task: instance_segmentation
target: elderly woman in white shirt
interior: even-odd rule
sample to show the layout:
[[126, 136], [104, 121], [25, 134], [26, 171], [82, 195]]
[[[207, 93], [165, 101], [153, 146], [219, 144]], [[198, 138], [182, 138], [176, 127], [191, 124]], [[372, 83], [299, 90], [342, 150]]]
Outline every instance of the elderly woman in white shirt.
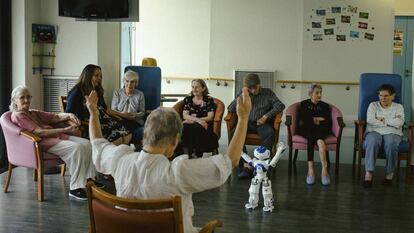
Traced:
[[230, 143], [226, 154], [220, 154], [205, 158], [189, 160], [187, 155], [181, 155], [170, 161], [181, 136], [182, 124], [180, 117], [174, 110], [161, 107], [151, 112], [146, 121], [144, 131], [142, 152], [134, 152], [132, 148], [126, 145], [116, 146], [110, 143], [102, 136], [97, 106], [97, 94], [93, 90], [90, 95], [85, 97], [87, 101], [86, 104], [90, 113], [89, 129], [93, 153], [92, 157], [98, 171], [113, 175], [118, 196], [132, 198], [154, 199], [171, 197], [179, 195], [182, 199], [184, 233], [194, 233], [200, 231], [192, 225], [192, 217], [194, 213], [192, 194], [220, 186], [227, 180], [232, 170], [239, 162], [247, 129], [247, 123], [251, 107], [251, 99], [245, 87], [242, 96], [238, 97], [237, 107], [238, 123], [233, 137]]
[[145, 113], [145, 100], [143, 92], [139, 91], [137, 88], [139, 84], [139, 77], [137, 73], [133, 71], [126, 71], [123, 78], [123, 83], [124, 87], [115, 92], [112, 99], [111, 109], [114, 110], [115, 114], [119, 116], [123, 119], [123, 124], [126, 128], [132, 132], [132, 140], [134, 141], [141, 140], [143, 135], [143, 129]]
[[379, 101], [370, 103], [367, 112], [367, 128], [364, 142], [365, 156], [365, 170], [366, 170], [364, 182], [364, 187], [371, 187], [372, 185], [373, 174], [375, 167], [375, 160], [383, 144], [384, 153], [387, 159], [386, 170], [386, 174], [383, 183], [385, 185], [391, 185], [396, 162], [398, 154], [398, 148], [402, 138], [402, 127], [404, 123], [404, 110], [402, 104], [394, 103], [393, 101], [395, 97], [395, 90], [393, 86], [388, 84], [384, 84], [378, 89], [379, 97]]

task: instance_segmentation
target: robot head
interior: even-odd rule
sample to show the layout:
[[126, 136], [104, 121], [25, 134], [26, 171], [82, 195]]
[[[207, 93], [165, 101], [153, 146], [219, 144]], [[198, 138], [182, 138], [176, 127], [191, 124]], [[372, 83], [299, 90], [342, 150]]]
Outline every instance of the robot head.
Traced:
[[265, 160], [270, 158], [270, 151], [264, 147], [262, 146], [259, 147], [254, 150], [254, 157], [255, 157], [260, 160]]

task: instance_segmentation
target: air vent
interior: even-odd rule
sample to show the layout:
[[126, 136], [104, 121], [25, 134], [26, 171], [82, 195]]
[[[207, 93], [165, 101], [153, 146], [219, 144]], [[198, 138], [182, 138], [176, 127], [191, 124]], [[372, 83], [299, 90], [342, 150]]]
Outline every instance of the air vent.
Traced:
[[43, 76], [43, 93], [44, 107], [44, 111], [51, 112], [60, 112], [59, 100], [59, 96], [66, 96], [69, 91], [77, 82], [78, 77], [70, 76]]

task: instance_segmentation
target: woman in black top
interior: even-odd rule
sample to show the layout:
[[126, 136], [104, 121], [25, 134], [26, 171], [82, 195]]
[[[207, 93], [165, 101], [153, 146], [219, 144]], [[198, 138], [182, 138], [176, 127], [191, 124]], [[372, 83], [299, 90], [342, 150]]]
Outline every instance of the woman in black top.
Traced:
[[314, 150], [315, 145], [318, 145], [320, 158], [322, 164], [321, 181], [323, 185], [330, 185], [330, 180], [327, 168], [326, 149], [326, 145], [324, 141], [328, 136], [332, 134], [331, 128], [332, 128], [331, 110], [329, 104], [321, 101], [322, 93], [322, 86], [318, 84], [312, 84], [309, 91], [310, 99], [304, 100], [301, 102], [299, 112], [299, 134], [307, 139], [308, 171], [306, 181], [307, 184], [311, 185], [315, 183], [315, 176], [313, 168]]
[[218, 139], [212, 130], [215, 107], [214, 100], [209, 94], [209, 92], [205, 82], [201, 79], [196, 79], [191, 82], [192, 91], [189, 96], [184, 99], [183, 116], [184, 119], [183, 123], [182, 146], [188, 149], [188, 153], [190, 156], [194, 150], [197, 157], [201, 157], [203, 153], [212, 151], [218, 147]]

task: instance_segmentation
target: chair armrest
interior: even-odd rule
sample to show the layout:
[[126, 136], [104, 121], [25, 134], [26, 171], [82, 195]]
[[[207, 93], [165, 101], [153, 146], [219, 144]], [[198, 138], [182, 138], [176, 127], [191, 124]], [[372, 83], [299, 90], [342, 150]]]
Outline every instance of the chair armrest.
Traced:
[[228, 112], [224, 119], [226, 121], [228, 137], [228, 142], [230, 142], [232, 138], [233, 134], [233, 128], [236, 126], [238, 118], [236, 113], [230, 112]]
[[21, 135], [35, 142], [39, 142], [43, 139], [42, 138], [30, 132], [26, 131], [21, 131], [20, 134]]
[[290, 126], [292, 123], [292, 116], [288, 115], [286, 115], [285, 125], [288, 126]]
[[336, 121], [333, 121], [333, 125], [334, 124], [332, 128], [334, 129], [333, 132], [335, 137], [339, 139], [341, 137], [342, 131], [345, 126], [345, 124], [343, 120], [343, 117], [337, 117]]
[[200, 233], [209, 233], [214, 232], [215, 228], [220, 227], [224, 226], [223, 225], [223, 223], [221, 221], [217, 220], [213, 220], [211, 221], [210, 221], [205, 225], [203, 227], [199, 232]]
[[362, 120], [355, 120], [354, 123], [356, 127], [363, 126], [367, 123], [366, 122]]

